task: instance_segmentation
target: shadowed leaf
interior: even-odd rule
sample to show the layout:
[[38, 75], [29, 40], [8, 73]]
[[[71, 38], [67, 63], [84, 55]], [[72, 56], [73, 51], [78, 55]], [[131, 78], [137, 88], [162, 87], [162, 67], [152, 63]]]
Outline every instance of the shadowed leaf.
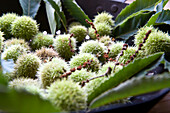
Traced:
[[40, 6], [40, 4], [41, 0], [19, 0], [20, 3], [23, 10], [23, 14], [29, 16], [33, 17], [33, 19], [36, 15]]
[[154, 11], [150, 12], [144, 12], [143, 11], [139, 12], [136, 16], [136, 13], [134, 16], [130, 16], [130, 19], [129, 17], [124, 21], [120, 24], [116, 26], [115, 27], [113, 30], [112, 34], [114, 38], [120, 38], [127, 39], [135, 33], [136, 33], [137, 30], [141, 27], [145, 25], [149, 19], [154, 13]]
[[62, 2], [64, 6], [70, 14], [72, 16], [83, 25], [87, 27], [89, 27], [89, 24], [86, 23], [85, 19], [89, 19], [87, 20], [91, 21], [89, 18], [84, 12], [78, 5], [75, 1], [76, 0], [62, 0]]

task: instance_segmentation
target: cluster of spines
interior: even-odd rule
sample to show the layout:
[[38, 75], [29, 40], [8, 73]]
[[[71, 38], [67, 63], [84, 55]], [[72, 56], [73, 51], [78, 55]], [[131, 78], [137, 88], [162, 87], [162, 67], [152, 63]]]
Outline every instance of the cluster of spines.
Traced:
[[[123, 56], [125, 50], [127, 50], [128, 46], [129, 45], [125, 43], [123, 46], [122, 50], [121, 50], [120, 54], [117, 59], [115, 65], [119, 65], [120, 63], [118, 61], [121, 56]], [[123, 65], [122, 62], [121, 65]]]
[[92, 27], [95, 31], [96, 36], [98, 40], [100, 39], [100, 35], [98, 34], [97, 30], [94, 25], [93, 22], [91, 22], [86, 19], [85, 21], [92, 26]]
[[[50, 48], [58, 54], [55, 50], [53, 45], [49, 45], [49, 49]], [[53, 61], [51, 60], [55, 57], [51, 57], [49, 61]], [[46, 60], [43, 61], [46, 62]]]
[[[106, 76], [108, 77], [109, 73], [110, 75], [112, 70], [114, 72], [115, 69], [117, 65], [121, 65], [120, 64], [124, 66], [124, 64], [118, 62], [120, 57], [123, 56], [124, 51], [127, 50], [128, 46], [129, 45], [125, 43], [123, 46], [123, 47], [115, 63], [115, 65], [113, 69], [110, 67], [109, 66], [105, 74], [91, 78], [92, 79], [87, 79], [86, 81], [82, 81], [81, 84], [82, 87], [84, 87], [86, 82], [87, 84], [88, 82], [97, 78], [103, 77]], [[149, 30], [146, 34], [144, 38], [142, 43], [139, 44], [138, 50], [135, 51], [135, 54], [134, 54], [130, 56], [130, 60], [129, 60], [125, 63], [126, 65], [130, 63], [130, 62], [134, 60], [134, 59], [137, 55], [139, 51], [140, 49], [141, 51], [141, 48], [148, 38], [150, 33], [151, 33], [151, 30]], [[106, 52], [104, 55], [104, 57], [108, 59], [109, 57], [108, 56], [109, 50], [107, 54]]]
[[[103, 56], [106, 60], [107, 61], [112, 61], [116, 62], [116, 65], [120, 65], [119, 64], [123, 66], [125, 64], [121, 63], [118, 62], [119, 58], [116, 60], [112, 59], [114, 58], [109, 58], [110, 49], [108, 47], [108, 52], [103, 54], [105, 55]], [[127, 49], [128, 48], [128, 44], [124, 44], [119, 56], [119, 57], [122, 56], [123, 56], [123, 51]]]
[[64, 74], [59, 77], [61, 78], [67, 78], [70, 74], [71, 76], [72, 72], [75, 72], [77, 70], [82, 70], [80, 69], [85, 68], [90, 65], [93, 61], [94, 60], [88, 60], [88, 61], [83, 63], [83, 65], [80, 65], [75, 68], [75, 67], [70, 69], [70, 71], [65, 73]]
[[105, 71], [107, 72], [102, 75], [94, 77], [90, 79], [85, 80], [87, 81], [82, 81], [81, 83], [81, 87], [84, 87], [86, 83], [87, 83], [92, 80], [102, 77], [107, 76], [108, 77], [110, 73], [111, 75], [112, 69], [111, 67], [108, 67], [107, 71]]
[[[130, 56], [130, 60], [129, 60], [125, 63], [126, 65], [130, 63], [130, 62], [134, 60], [134, 59], [137, 55], [139, 53], [139, 49], [140, 51], [143, 45], [146, 41], [148, 39], [149, 35], [151, 32], [151, 30], [149, 30], [146, 34], [144, 38], [142, 43], [139, 44], [138, 50], [135, 51], [135, 54], [134, 54]], [[115, 65], [119, 65], [119, 64], [123, 66], [124, 64], [123, 63], [119, 63], [118, 61], [121, 55], [122, 57], [125, 50], [127, 50], [128, 46], [129, 45], [125, 43], [123, 46], [123, 47], [118, 58], [118, 60], [117, 58]], [[116, 60], [113, 60], [111, 57], [110, 59], [108, 55], [110, 51], [110, 49], [108, 49], [108, 53], [106, 53], [104, 54], [104, 58], [109, 61], [114, 61]]]
[[151, 32], [151, 30], [149, 30], [146, 34], [144, 38], [143, 37], [143, 42], [139, 44], [138, 50], [135, 51], [135, 54], [134, 54], [130, 56], [130, 60], [129, 60], [125, 63], [126, 65], [132, 61], [133, 61], [135, 57], [136, 57], [139, 52], [139, 49], [140, 51], [143, 45], [146, 41], [148, 39], [149, 35]]
[[[96, 29], [94, 24], [92, 23], [94, 22], [90, 22], [86, 19], [85, 21], [92, 26], [92, 27], [95, 31], [96, 36], [98, 40], [100, 39], [100, 35], [98, 34], [97, 29]], [[108, 57], [110, 56], [108, 55], [110, 51], [110, 50], [109, 48], [107, 53], [104, 53], [103, 57], [104, 57], [106, 61], [113, 61], [113, 59]], [[114, 39], [114, 38], [113, 37], [113, 39]]]
[[105, 52], [103, 56], [107, 62], [108, 60], [109, 62], [109, 55], [108, 54], [110, 53], [110, 49], [109, 48], [107, 53]]
[[70, 51], [74, 53], [75, 51], [72, 46], [71, 43], [71, 38], [75, 35], [71, 34], [69, 40], [69, 45], [71, 49]]
[[[55, 51], [53, 50], [55, 49], [42, 47], [41, 49], [35, 51], [36, 55], [45, 63], [47, 62], [47, 60], [51, 61], [54, 57], [58, 57], [58, 53]], [[48, 59], [49, 58], [51, 59]]]
[[104, 57], [106, 61], [117, 61], [115, 60], [114, 59], [109, 57], [110, 49], [108, 47], [107, 53], [105, 52], [103, 56]]

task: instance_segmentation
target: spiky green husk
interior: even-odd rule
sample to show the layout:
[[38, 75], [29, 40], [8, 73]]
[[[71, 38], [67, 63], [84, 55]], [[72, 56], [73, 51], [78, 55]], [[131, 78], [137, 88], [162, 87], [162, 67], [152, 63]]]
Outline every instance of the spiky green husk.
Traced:
[[37, 22], [30, 17], [26, 16], [21, 16], [23, 17], [20, 17], [13, 22], [11, 26], [11, 31], [12, 29], [11, 33], [16, 37], [22, 38], [26, 40], [27, 41], [28, 41], [34, 38], [34, 37], [38, 32], [38, 27]]
[[31, 48], [34, 50], [39, 49], [42, 47], [49, 47], [49, 45], [53, 45], [53, 40], [54, 38], [53, 37], [49, 35], [45, 35], [42, 33], [38, 33], [33, 40], [31, 44]]
[[74, 26], [81, 25], [83, 25], [79, 22], [74, 22], [70, 23], [68, 28], [70, 28]]
[[[120, 57], [119, 61], [120, 63], [124, 63], [129, 60], [130, 60], [130, 56], [131, 56], [136, 53], [134, 52], [139, 48], [135, 47], [128, 47], [127, 50], [124, 51], [123, 56]], [[140, 55], [137, 55], [138, 58]]]
[[[68, 60], [74, 55], [74, 52], [71, 51], [71, 47], [69, 45], [69, 41], [70, 35], [68, 34], [69, 35], [64, 34], [62, 35], [58, 35], [54, 41], [54, 49], [56, 50], [59, 55], [60, 56], [65, 59]], [[71, 38], [71, 45], [73, 50], [75, 50], [76, 44], [76, 40], [73, 38]]]
[[[101, 36], [110, 35], [112, 30], [112, 27], [108, 25], [105, 23], [97, 23], [99, 24], [95, 24], [96, 29], [98, 34]], [[95, 31], [91, 26], [89, 29], [89, 35], [92, 39], [96, 39], [97, 37], [96, 36]]]
[[12, 45], [6, 49], [4, 51], [2, 54], [2, 59], [6, 60], [11, 59], [13, 59], [15, 63], [16, 61], [20, 55], [25, 54], [27, 53], [27, 49], [22, 46], [18, 44], [19, 45]]
[[85, 42], [81, 45], [79, 49], [80, 49], [80, 54], [83, 53], [89, 53], [93, 54], [97, 57], [98, 57], [101, 62], [103, 62], [105, 60], [103, 56], [104, 55], [104, 51], [105, 53], [107, 48], [104, 46], [104, 44], [96, 40], [97, 41], [92, 40], [88, 40], [90, 41]]
[[34, 54], [30, 53], [28, 54], [24, 54], [19, 57], [16, 62], [16, 66], [15, 64], [14, 69], [13, 76], [16, 77], [24, 77], [35, 78], [35, 76], [37, 72], [41, 62], [39, 58]]
[[75, 25], [77, 26], [72, 26], [69, 30], [70, 34], [73, 33], [74, 37], [76, 40], [76, 41], [81, 42], [84, 40], [87, 34], [87, 28], [85, 26], [79, 25]]
[[17, 78], [9, 82], [8, 86], [10, 86], [8, 87], [14, 89], [19, 90], [25, 90], [33, 94], [39, 94], [40, 90], [40, 86], [38, 80], [36, 80], [28, 78]]
[[[115, 62], [108, 62], [104, 64], [101, 68], [99, 72], [100, 75], [101, 73], [101, 75], [106, 73], [108, 69], [108, 67], [111, 67], [113, 69], [115, 66]], [[122, 69], [124, 67], [120, 65], [117, 65], [113, 73], [113, 70], [111, 74], [114, 73], [115, 73]]]
[[0, 52], [1, 54], [1, 50], [3, 46], [4, 37], [3, 36], [3, 32], [0, 31]]
[[95, 16], [94, 21], [94, 23], [95, 25], [99, 23], [105, 23], [111, 26], [113, 26], [114, 25], [113, 16], [107, 12], [103, 12]]
[[[92, 92], [94, 92], [94, 90], [98, 88], [103, 82], [109, 79], [109, 77], [113, 76], [114, 76], [115, 71], [116, 72], [117, 72], [123, 68], [123, 67], [119, 65], [117, 66], [116, 67], [114, 73], [113, 71], [113, 70], [112, 71], [110, 75], [108, 75], [108, 77], [104, 76], [104, 77], [97, 78], [93, 80], [92, 80], [88, 83], [86, 83], [85, 87], [84, 87], [86, 92], [87, 92], [88, 95], [91, 95]], [[105, 64], [104, 64], [96, 76], [102, 75], [106, 73], [108, 68], [109, 67], [114, 68], [115, 64], [114, 62], [109, 62]]]
[[6, 39], [10, 39], [12, 36], [11, 32], [11, 28], [12, 22], [16, 20], [18, 17], [15, 13], [6, 13], [8, 14], [4, 14], [0, 19], [0, 27], [2, 32], [3, 30], [4, 34], [4, 35]]
[[51, 85], [48, 90], [49, 94], [49, 99], [56, 108], [59, 108], [64, 111], [74, 111], [81, 110], [86, 108], [86, 93], [84, 91], [79, 85], [72, 81], [68, 80], [64, 80], [60, 81], [57, 81], [52, 84]]
[[75, 82], [81, 82], [91, 78], [96, 74], [91, 72], [90, 72], [85, 69], [80, 69], [82, 70], [75, 70], [77, 71], [73, 72], [72, 73], [69, 77], [69, 79], [73, 80]]
[[109, 58], [111, 58], [115, 59], [117, 55], [121, 52], [121, 50], [123, 47], [124, 43], [122, 42], [117, 41], [116, 43], [111, 43], [113, 44], [109, 46], [110, 51], [109, 54]]
[[146, 44], [145, 42], [143, 47], [142, 47], [144, 50], [147, 56], [148, 55], [153, 54], [157, 52], [170, 52], [170, 35], [169, 37], [168, 33], [162, 33], [164, 32], [157, 30], [159, 31], [153, 32], [151, 32], [151, 33], [146, 41]]
[[46, 60], [50, 60], [49, 59], [54, 57], [58, 57], [58, 53], [51, 48], [47, 48], [43, 47], [40, 49], [35, 51], [35, 53], [42, 61], [46, 59]]
[[[144, 27], [143, 27], [138, 30], [136, 35], [135, 36], [134, 42], [137, 47], [139, 47], [139, 44], [142, 43], [145, 36], [148, 31], [151, 30], [151, 33], [158, 31], [153, 27], [151, 25], [150, 27], [146, 26]], [[149, 35], [149, 37], [150, 37], [150, 36]]]
[[38, 75], [37, 75], [41, 82], [42, 87], [45, 88], [58, 79], [60, 79], [60, 76], [66, 72], [64, 71], [68, 71], [69, 69], [69, 68], [66, 62], [60, 58], [52, 58], [54, 59], [50, 62], [44, 64], [39, 68]]
[[138, 47], [140, 43], [142, 43], [146, 33], [150, 30], [151, 30], [151, 32], [148, 38], [144, 44], [142, 48], [144, 51], [146, 55], [148, 55], [158, 52], [170, 52], [170, 35], [169, 37], [168, 33], [165, 33], [159, 30], [152, 27], [153, 26], [147, 27], [148, 26], [144, 27], [143, 27], [138, 30], [137, 35], [135, 35], [135, 43], [137, 47]]
[[24, 39], [23, 39], [11, 38], [13, 39], [9, 39], [4, 42], [4, 49], [6, 49], [12, 45], [18, 45], [19, 44], [24, 47], [28, 50], [30, 50], [29, 44], [27, 42], [26, 43]]
[[111, 37], [109, 36], [105, 36], [107, 35], [103, 36], [99, 39], [100, 42], [104, 44], [104, 46], [110, 46], [108, 45], [112, 44]]
[[89, 59], [89, 61], [92, 60], [94, 61], [90, 64], [90, 66], [85, 67], [89, 70], [94, 71], [92, 72], [97, 71], [98, 71], [100, 67], [100, 64], [98, 59], [93, 55], [89, 53], [82, 53], [80, 54], [79, 54], [75, 56], [73, 56], [73, 57], [70, 61], [70, 67], [73, 68], [78, 66], [83, 65], [83, 63], [88, 61]]

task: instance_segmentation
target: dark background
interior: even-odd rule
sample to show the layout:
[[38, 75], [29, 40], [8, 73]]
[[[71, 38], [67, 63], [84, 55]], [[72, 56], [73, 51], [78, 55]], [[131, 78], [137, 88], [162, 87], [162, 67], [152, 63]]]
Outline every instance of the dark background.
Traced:
[[[115, 2], [114, 0], [76, 0], [77, 2], [83, 10], [89, 17], [91, 19], [93, 19], [95, 14], [96, 16], [98, 11], [99, 12], [106, 11], [111, 13], [114, 17], [113, 19], [115, 19], [115, 18], [120, 12], [127, 4], [123, 3], [120, 3], [126, 0], [120, 0], [121, 2]], [[15, 13], [19, 15], [22, 15], [22, 9], [20, 5], [19, 0], [1, 0], [0, 5], [0, 16], [1, 16], [6, 13], [11, 12]], [[41, 31], [48, 31], [46, 32], [50, 33], [50, 28], [49, 26], [47, 17], [46, 12], [45, 5], [43, 1], [43, 0], [42, 1], [40, 7], [36, 16], [35, 19], [39, 25], [40, 32]], [[69, 20], [74, 20], [64, 8], [63, 9], [66, 16], [67, 21], [68, 25], [71, 21]]]
[[[17, 14], [21, 16], [23, 14], [22, 9], [20, 5], [19, 0], [1, 0], [0, 3], [0, 16], [2, 16], [4, 14], [9, 12], [12, 13], [12, 12]], [[46, 32], [50, 33], [50, 30], [47, 17], [46, 13], [45, 6], [44, 2], [41, 2], [41, 4], [37, 14], [35, 18], [35, 20], [37, 20], [38, 25], [39, 23], [39, 27], [40, 31], [48, 31]]]

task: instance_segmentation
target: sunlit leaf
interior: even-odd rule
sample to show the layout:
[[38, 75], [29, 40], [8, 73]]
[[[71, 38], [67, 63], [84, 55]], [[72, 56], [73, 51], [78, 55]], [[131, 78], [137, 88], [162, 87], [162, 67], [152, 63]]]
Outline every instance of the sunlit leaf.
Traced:
[[55, 35], [57, 23], [55, 20], [54, 11], [55, 13], [55, 11], [49, 3], [45, 2], [46, 10], [48, 20], [50, 28], [52, 34]]
[[58, 30], [60, 27], [60, 23], [61, 23], [67, 33], [66, 23], [66, 19], [64, 13], [61, 9], [60, 7], [62, 7], [57, 4], [56, 3], [54, 0], [47, 0], [55, 10], [55, 14], [54, 14], [57, 25]]
[[147, 23], [146, 26], [150, 26], [154, 25], [157, 19], [161, 12], [158, 12], [158, 13], [152, 16]]
[[117, 87], [110, 90], [104, 93], [92, 101], [90, 105], [90, 108], [94, 108], [99, 107], [106, 104], [110, 103], [114, 101], [126, 98], [132, 96], [136, 96], [138, 95], [147, 93], [159, 90], [161, 89], [170, 87], [170, 73], [163, 73], [165, 74], [161, 74], [156, 76], [147, 77], [145, 76], [139, 77], [135, 77], [123, 83]]
[[155, 4], [160, 0], [137, 0], [135, 1], [128, 6], [123, 9], [119, 14], [115, 20], [115, 24], [118, 25], [119, 24], [125, 19], [129, 16], [134, 13], [137, 13], [139, 11], [154, 11]]
[[163, 53], [161, 52], [159, 53], [157, 53], [150, 56], [145, 57], [141, 59], [137, 59], [133, 61], [135, 62], [129, 64], [123, 68], [123, 69], [116, 73], [107, 80], [100, 84], [100, 86], [95, 88], [95, 90], [88, 95], [88, 103], [89, 103], [98, 96], [108, 90], [114, 87], [115, 87], [124, 81], [128, 79], [134, 75], [135, 74], [139, 72], [147, 66], [152, 63], [156, 60], [161, 57]]

